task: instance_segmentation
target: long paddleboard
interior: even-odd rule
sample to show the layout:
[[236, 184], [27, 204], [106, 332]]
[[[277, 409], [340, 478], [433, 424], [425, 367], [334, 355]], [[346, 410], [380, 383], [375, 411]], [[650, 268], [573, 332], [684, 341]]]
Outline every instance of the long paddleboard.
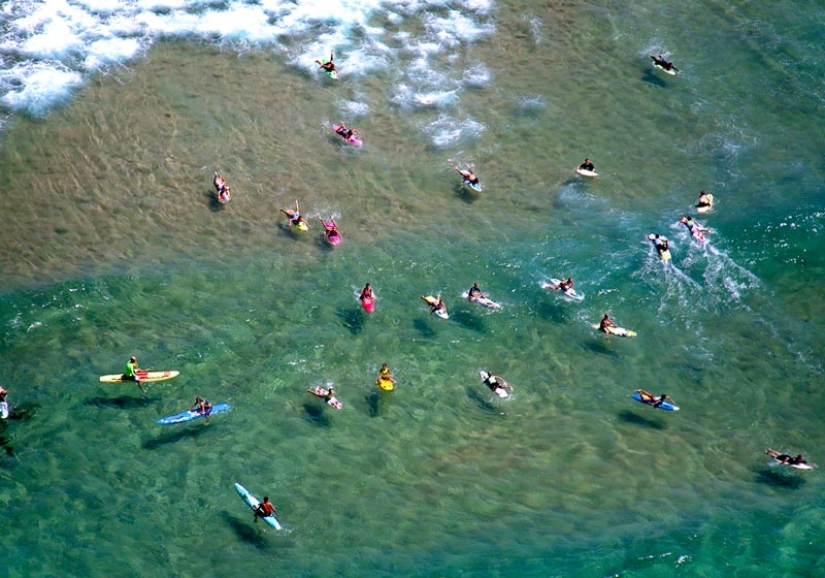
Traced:
[[[178, 376], [181, 372], [174, 370], [168, 371], [151, 371], [147, 372], [139, 371], [137, 374], [142, 383], [162, 381], [174, 378]], [[100, 382], [109, 383], [113, 383], [132, 382], [132, 379], [123, 379], [123, 374], [112, 374], [108, 375], [100, 376]]]
[[[622, 327], [607, 326], [607, 334], [614, 335], [624, 337], [634, 337], [638, 334], [634, 331], [629, 330]], [[600, 330], [600, 324], [593, 324], [592, 327], [593, 329]]]
[[632, 394], [633, 399], [641, 403], [648, 405], [657, 409], [668, 411], [678, 411], [679, 407], [666, 400], [659, 405], [655, 406], [653, 401], [645, 401], [642, 397], [637, 391]]
[[[205, 417], [205, 414], [196, 409], [192, 409], [176, 414], [162, 418], [157, 420], [156, 423], [160, 425], [171, 425], [193, 421]], [[231, 405], [224, 403], [213, 405], [212, 409], [209, 414], [211, 416], [229, 411]]]
[[583, 293], [579, 293], [573, 288], [566, 290], [561, 290], [559, 287], [561, 280], [555, 278], [551, 278], [548, 283], [544, 281], [540, 282], [540, 287], [544, 289], [557, 290], [561, 291], [561, 294], [566, 298], [573, 301], [582, 301], [585, 297]]
[[[243, 486], [239, 483], [235, 483], [235, 489], [244, 501], [254, 513], [260, 505], [260, 501]], [[278, 530], [283, 529], [274, 515], [271, 515], [261, 518], [265, 523]]]

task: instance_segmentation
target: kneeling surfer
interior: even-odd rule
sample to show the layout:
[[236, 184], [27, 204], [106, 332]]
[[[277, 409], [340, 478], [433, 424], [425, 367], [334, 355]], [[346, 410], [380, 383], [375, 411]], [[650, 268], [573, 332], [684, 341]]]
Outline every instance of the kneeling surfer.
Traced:
[[253, 512], [253, 521], [257, 522], [258, 518], [262, 518], [272, 516], [274, 512], [274, 515], [279, 515], [277, 509], [269, 500], [268, 496], [264, 496], [263, 500]]

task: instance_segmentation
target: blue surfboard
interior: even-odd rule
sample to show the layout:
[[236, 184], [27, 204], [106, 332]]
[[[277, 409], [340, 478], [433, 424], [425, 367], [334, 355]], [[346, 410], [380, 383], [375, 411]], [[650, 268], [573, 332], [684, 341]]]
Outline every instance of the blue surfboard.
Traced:
[[[188, 422], [205, 417], [206, 415], [197, 410], [193, 409], [194, 410], [189, 410], [173, 415], [158, 419], [156, 423], [160, 425], [170, 425]], [[213, 405], [212, 409], [209, 415], [213, 415], [227, 412], [230, 408], [230, 404], [222, 403]]]

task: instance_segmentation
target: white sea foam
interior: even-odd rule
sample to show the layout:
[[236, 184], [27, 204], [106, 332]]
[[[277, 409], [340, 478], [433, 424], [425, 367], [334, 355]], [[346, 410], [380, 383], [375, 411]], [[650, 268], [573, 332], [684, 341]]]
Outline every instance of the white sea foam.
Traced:
[[[144, 54], [155, 41], [165, 38], [192, 38], [239, 50], [273, 51], [289, 64], [325, 81], [314, 60], [328, 57], [333, 49], [342, 80], [390, 71], [390, 101], [400, 106], [444, 111], [457, 105], [462, 88], [487, 86], [491, 76], [484, 63], [476, 62], [467, 69], [457, 60], [460, 46], [475, 42], [495, 31], [488, 17], [494, 3], [490, 0], [263, 0], [253, 3], [234, 1], [219, 3], [209, 0], [23, 0], [3, 5], [6, 32], [0, 39], [0, 101], [7, 109], [42, 116], [68, 100], [73, 92], [93, 75], [115, 66], [127, 65]], [[449, 143], [484, 130], [473, 123], [440, 120], [436, 142]], [[361, 116], [368, 113], [371, 103], [350, 103], [343, 108]]]

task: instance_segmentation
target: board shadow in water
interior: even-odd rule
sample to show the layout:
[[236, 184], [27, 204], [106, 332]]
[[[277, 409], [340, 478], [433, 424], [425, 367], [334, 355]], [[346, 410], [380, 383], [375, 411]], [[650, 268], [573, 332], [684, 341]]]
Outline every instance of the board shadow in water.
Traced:
[[223, 210], [226, 206], [226, 203], [220, 203], [217, 196], [214, 192], [210, 191], [203, 194], [208, 204], [210, 210], [214, 212], [218, 212]]
[[[252, 512], [250, 508], [248, 522], [243, 521], [236, 516], [231, 515], [225, 511], [222, 514], [225, 521], [232, 529], [241, 541], [249, 544], [259, 550], [267, 550], [271, 544], [266, 538], [266, 534], [260, 531], [256, 528], [256, 524], [252, 521]], [[242, 507], [246, 508], [245, 503]], [[257, 523], [262, 525], [262, 522]]]
[[330, 427], [331, 423], [329, 418], [326, 413], [326, 404], [321, 405], [318, 403], [312, 403], [308, 402], [303, 404], [304, 414], [303, 419], [317, 426], [326, 428]]
[[[143, 443], [143, 449], [153, 450], [185, 440], [197, 438], [205, 432], [213, 427], [211, 424], [207, 425], [199, 419], [197, 424], [178, 424], [181, 428], [176, 428], [176, 431], [161, 436], [147, 441]], [[173, 426], [162, 426], [165, 427], [175, 427]], [[198, 427], [190, 427], [196, 425]]]
[[659, 430], [663, 430], [667, 427], [665, 423], [658, 419], [654, 420], [643, 416], [628, 410], [619, 411], [618, 417], [621, 421], [635, 425]]
[[416, 319], [413, 323], [414, 328], [423, 336], [429, 338], [434, 338], [436, 335], [435, 331], [433, 330], [427, 322], [421, 319]]
[[[615, 357], [619, 357], [619, 354], [608, 346], [607, 338], [601, 337], [605, 334], [600, 333], [598, 340], [588, 340], [582, 343], [582, 347], [598, 354], [607, 355]], [[624, 338], [617, 337], [617, 339], [622, 339]]]
[[490, 401], [483, 391], [479, 391], [478, 388], [467, 388], [467, 394], [468, 398], [475, 402], [480, 408], [487, 412], [496, 414], [497, 415], [505, 415], [501, 407]]
[[379, 417], [387, 412], [391, 404], [393, 394], [389, 391], [371, 391], [365, 398], [368, 407], [369, 415], [372, 418]]
[[756, 482], [768, 485], [792, 490], [796, 490], [802, 488], [806, 484], [806, 480], [801, 476], [778, 468], [772, 468], [768, 467], [764, 468], [754, 469], [754, 473]]
[[[535, 310], [539, 318], [558, 324], [566, 322], [565, 312], [560, 302], [556, 299], [539, 300], [535, 306]], [[548, 298], [552, 298], [554, 295], [547, 295]]]
[[144, 397], [132, 396], [124, 396], [115, 397], [96, 397], [86, 400], [85, 404], [103, 408], [126, 409], [143, 408], [155, 403], [156, 399]]
[[645, 68], [642, 73], [641, 80], [642, 81], [661, 88], [665, 88], [668, 86], [664, 79], [662, 79], [660, 75], [654, 72], [654, 70], [651, 66], [650, 68]]
[[29, 403], [24, 403], [19, 405], [10, 405], [10, 412], [7, 421], [18, 421], [25, 422], [35, 418], [39, 404]]
[[462, 184], [458, 183], [453, 185], [453, 191], [455, 195], [467, 204], [471, 204], [477, 201], [480, 197], [481, 193], [476, 192], [471, 190], [467, 187]]
[[341, 320], [343, 325], [349, 330], [351, 334], [356, 335], [360, 333], [363, 329], [366, 321], [366, 314], [362, 308], [342, 308], [337, 311], [336, 314]]
[[452, 314], [450, 318], [451, 319], [464, 328], [480, 333], [484, 333], [485, 331], [484, 323], [482, 319], [477, 317], [466, 310], [459, 310]]

